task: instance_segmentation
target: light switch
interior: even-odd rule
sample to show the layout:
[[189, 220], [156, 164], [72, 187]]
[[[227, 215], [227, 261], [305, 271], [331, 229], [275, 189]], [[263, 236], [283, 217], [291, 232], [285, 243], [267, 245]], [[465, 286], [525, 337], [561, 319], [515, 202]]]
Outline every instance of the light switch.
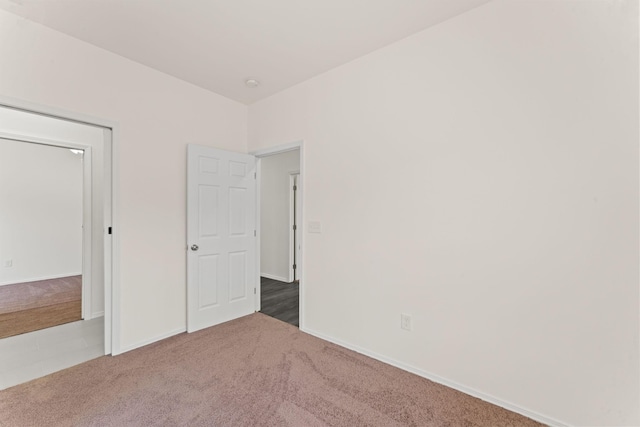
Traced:
[[321, 233], [322, 229], [321, 224], [319, 221], [309, 221], [308, 226], [308, 232], [311, 233]]

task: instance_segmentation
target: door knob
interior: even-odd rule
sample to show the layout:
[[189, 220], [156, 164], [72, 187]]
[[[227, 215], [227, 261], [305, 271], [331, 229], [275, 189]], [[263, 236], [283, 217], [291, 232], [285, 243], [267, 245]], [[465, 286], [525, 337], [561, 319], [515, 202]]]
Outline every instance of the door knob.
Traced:
[[195, 244], [194, 243], [191, 247], [192, 252], [193, 251], [197, 251], [199, 248], [199, 246]]

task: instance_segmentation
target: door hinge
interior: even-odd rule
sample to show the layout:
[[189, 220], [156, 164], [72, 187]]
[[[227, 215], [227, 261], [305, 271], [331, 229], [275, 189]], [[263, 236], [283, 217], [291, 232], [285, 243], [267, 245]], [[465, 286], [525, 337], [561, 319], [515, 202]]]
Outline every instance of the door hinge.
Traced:
[[254, 288], [254, 296], [257, 292], [256, 291], [256, 288]]
[[294, 270], [297, 269], [297, 265], [295, 264], [293, 264], [293, 268]]
[[257, 174], [258, 173], [254, 172], [254, 179], [257, 179]]
[[293, 187], [294, 192], [295, 191], [297, 191], [297, 187], [295, 184]]
[[255, 229], [254, 231], [254, 237], [258, 236], [257, 235], [257, 231]]
[[294, 223], [293, 228], [294, 231], [297, 230], [297, 224], [296, 226]]
[[110, 227], [112, 226], [108, 227], [108, 234], [111, 235], [112, 233], [112, 227]]

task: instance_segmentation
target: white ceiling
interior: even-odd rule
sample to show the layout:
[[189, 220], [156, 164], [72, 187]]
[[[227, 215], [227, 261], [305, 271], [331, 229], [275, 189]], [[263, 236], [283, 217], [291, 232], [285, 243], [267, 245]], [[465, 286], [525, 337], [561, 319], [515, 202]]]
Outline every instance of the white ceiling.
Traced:
[[[478, 6], [491, 0], [0, 0], [0, 8], [19, 15], [163, 72], [243, 103], [249, 104]], [[250, 77], [258, 79], [262, 84], [256, 89], [247, 88], [243, 82]]]

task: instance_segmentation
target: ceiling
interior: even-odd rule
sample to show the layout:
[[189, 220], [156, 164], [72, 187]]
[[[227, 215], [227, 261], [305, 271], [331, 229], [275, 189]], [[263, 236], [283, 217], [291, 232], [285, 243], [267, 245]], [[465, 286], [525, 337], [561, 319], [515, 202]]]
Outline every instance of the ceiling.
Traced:
[[[240, 102], [250, 104], [356, 58], [488, 2], [490, 0], [0, 0], [1, 8], [160, 71]], [[245, 86], [246, 78], [256, 78], [261, 84], [255, 88]]]

